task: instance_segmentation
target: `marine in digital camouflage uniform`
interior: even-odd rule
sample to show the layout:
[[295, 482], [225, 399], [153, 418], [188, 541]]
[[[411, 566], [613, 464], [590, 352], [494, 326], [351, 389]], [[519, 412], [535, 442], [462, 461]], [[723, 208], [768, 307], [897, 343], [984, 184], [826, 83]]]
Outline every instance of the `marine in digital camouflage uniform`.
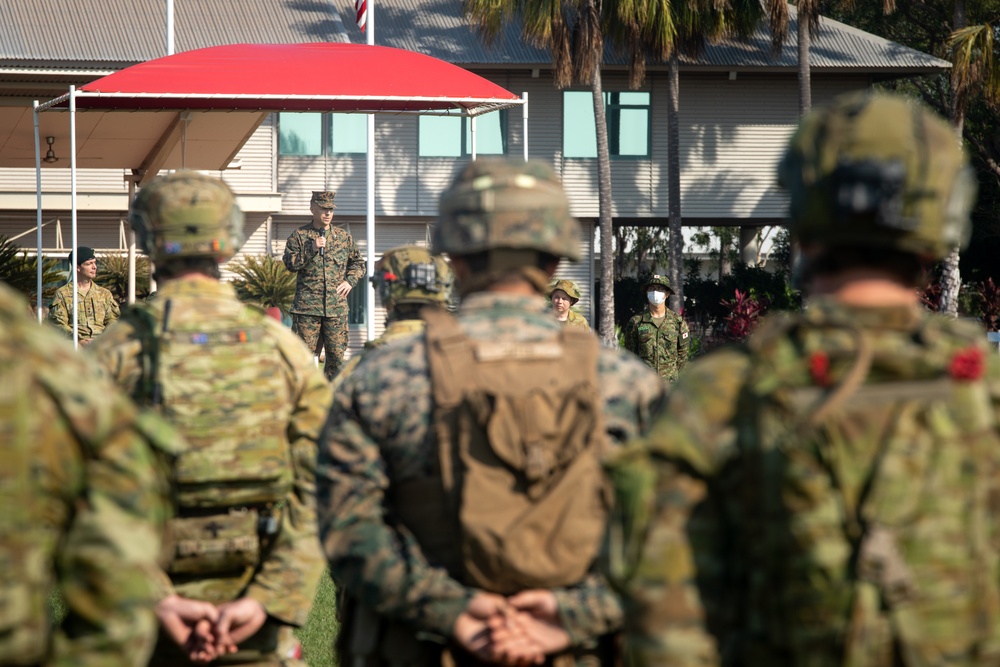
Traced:
[[625, 600], [627, 649], [635, 665], [732, 665], [741, 667], [971, 665], [999, 665], [996, 521], [1000, 368], [979, 327], [924, 311], [917, 295], [922, 265], [939, 260], [967, 240], [974, 182], [951, 127], [924, 107], [902, 97], [852, 95], [805, 116], [778, 167], [780, 182], [790, 191], [790, 229], [802, 248], [804, 285], [810, 295], [805, 312], [766, 318], [744, 346], [723, 349], [692, 363], [671, 391], [668, 406], [647, 437], [624, 448], [610, 464], [619, 503], [609, 534], [606, 563]]
[[[564, 279], [559, 279], [552, 284], [548, 293], [558, 320], [565, 326], [576, 326], [591, 332], [590, 325], [586, 318], [570, 308], [580, 300], [580, 291], [572, 281]], [[567, 304], [564, 311], [555, 303], [559, 299], [563, 304]]]
[[348, 294], [366, 273], [365, 263], [348, 231], [332, 225], [335, 192], [314, 190], [310, 205], [313, 220], [292, 232], [286, 243], [283, 259], [286, 268], [296, 275], [296, 291], [291, 311], [293, 318], [293, 329], [302, 339], [310, 350], [317, 351], [321, 339], [325, 354], [324, 374], [332, 380], [340, 369], [348, 343]]
[[[118, 301], [110, 291], [93, 282], [97, 271], [97, 262], [94, 250], [88, 247], [79, 247], [76, 252], [78, 277], [77, 304], [77, 337], [80, 345], [87, 345], [121, 315]], [[73, 280], [56, 291], [48, 313], [48, 321], [60, 329], [71, 339], [73, 335]], [[70, 262], [74, 262], [74, 252], [69, 255]]]
[[224, 182], [192, 172], [177, 172], [142, 187], [129, 216], [143, 246], [155, 263], [160, 287], [154, 300], [130, 310], [91, 348], [116, 381], [140, 403], [154, 406], [180, 428], [189, 444], [179, 456], [173, 472], [178, 517], [169, 524], [173, 546], [159, 611], [161, 622], [178, 609], [206, 609], [206, 620], [214, 621], [212, 638], [186, 641], [183, 650], [164, 624], [151, 665], [184, 665], [190, 657], [220, 657], [228, 664], [255, 665], [297, 664], [298, 645], [291, 632], [306, 621], [324, 566], [317, 536], [314, 493], [316, 442], [330, 403], [330, 387], [299, 338], [262, 312], [239, 302], [231, 286], [218, 281], [218, 263], [235, 254], [242, 243], [243, 216]]
[[[668, 279], [661, 275], [654, 275], [647, 282], [643, 289], [647, 292], [647, 308], [643, 313], [633, 316], [626, 324], [624, 331], [624, 348], [638, 356], [657, 372], [666, 383], [674, 382], [687, 361], [690, 342], [688, 325], [683, 317], [666, 307], [666, 300], [672, 292]], [[654, 298], [658, 299], [658, 303], [653, 302]]]
[[[454, 565], [462, 556], [451, 547], [457, 528], [420, 509], [428, 497], [442, 494], [433, 410], [435, 387], [428, 362], [428, 333], [407, 336], [370, 351], [337, 391], [321, 444], [318, 473], [320, 530], [332, 575], [349, 602], [341, 630], [341, 664], [440, 664], [445, 645], [458, 665], [474, 660], [467, 651], [511, 657], [521, 650], [534, 656], [571, 647], [562, 659], [611, 660], [607, 639], [621, 624], [620, 604], [601, 576], [592, 570], [570, 585], [503, 598], [487, 595]], [[545, 293], [560, 257], [578, 259], [578, 224], [569, 216], [567, 199], [551, 169], [543, 164], [480, 160], [467, 167], [443, 196], [432, 251], [448, 253], [463, 297], [457, 318], [434, 312], [456, 323], [466, 340], [490, 349], [527, 352], [541, 347], [550, 350], [569, 334], [553, 317]], [[601, 406], [600, 418], [610, 446], [643, 433], [662, 398], [662, 382], [635, 358], [600, 347], [590, 335], [571, 334], [573, 339], [593, 343], [597, 389], [593, 389], [594, 402]], [[490, 631], [491, 646], [478, 646], [470, 637], [501, 615], [515, 611], [559, 635], [561, 645], [534, 643], [514, 650], [503, 641], [503, 623]], [[579, 502], [590, 508], [597, 487], [575, 489]], [[562, 367], [568, 373], [582, 362], [570, 358]], [[598, 522], [593, 548], [597, 550], [603, 519]]]
[[[444, 258], [418, 246], [400, 246], [386, 251], [375, 267], [375, 275], [370, 278], [387, 312], [386, 327], [381, 337], [365, 343], [365, 351], [370, 350], [397, 339], [424, 332], [424, 321], [419, 317], [420, 309], [427, 307], [446, 308], [452, 297], [454, 278], [450, 267]], [[365, 356], [363, 352], [350, 357], [333, 381], [332, 386], [335, 392]]]
[[[156, 640], [156, 578], [163, 526], [170, 512], [164, 463], [180, 446], [179, 436], [152, 413], [140, 414], [125, 396], [102, 377], [91, 361], [78, 355], [66, 341], [28, 316], [24, 298], [0, 283], [0, 442], [4, 443], [0, 477], [0, 665], [133, 666], [145, 664]], [[58, 628], [50, 627], [52, 599], [61, 599], [67, 614]]]

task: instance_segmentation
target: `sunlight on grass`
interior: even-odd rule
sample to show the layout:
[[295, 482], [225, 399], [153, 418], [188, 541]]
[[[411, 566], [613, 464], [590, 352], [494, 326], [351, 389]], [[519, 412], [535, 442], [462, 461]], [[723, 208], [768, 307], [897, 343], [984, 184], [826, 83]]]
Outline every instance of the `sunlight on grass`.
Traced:
[[339, 625], [336, 618], [336, 597], [334, 584], [328, 573], [324, 573], [313, 606], [306, 623], [296, 634], [303, 646], [303, 656], [310, 667], [334, 667], [333, 647]]

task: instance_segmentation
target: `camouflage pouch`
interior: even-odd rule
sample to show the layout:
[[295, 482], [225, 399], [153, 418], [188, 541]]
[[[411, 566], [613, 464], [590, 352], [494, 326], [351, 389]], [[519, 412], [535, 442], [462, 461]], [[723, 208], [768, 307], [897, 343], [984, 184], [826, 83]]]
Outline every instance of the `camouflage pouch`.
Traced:
[[261, 544], [258, 534], [259, 514], [255, 509], [243, 508], [222, 514], [172, 519], [169, 523], [168, 530], [173, 546], [173, 556], [167, 571], [172, 575], [224, 575], [228, 573], [238, 574], [245, 570], [256, 566], [260, 561]]
[[426, 311], [428, 356], [434, 390], [436, 431], [439, 445], [440, 485], [451, 507], [452, 522], [457, 526], [465, 581], [497, 593], [513, 593], [524, 589], [566, 586], [579, 582], [591, 568], [596, 557], [610, 505], [610, 491], [599, 462], [607, 447], [597, 382], [598, 339], [579, 329], [563, 328], [559, 339], [529, 343], [470, 340], [463, 335], [454, 319], [446, 313]]

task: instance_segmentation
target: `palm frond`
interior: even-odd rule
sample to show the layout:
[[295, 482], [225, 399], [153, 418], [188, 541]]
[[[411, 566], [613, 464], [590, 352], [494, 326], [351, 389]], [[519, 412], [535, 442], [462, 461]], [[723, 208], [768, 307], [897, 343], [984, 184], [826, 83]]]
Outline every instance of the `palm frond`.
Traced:
[[278, 307], [284, 315], [289, 313], [294, 298], [296, 283], [295, 275], [288, 271], [281, 260], [267, 255], [248, 255], [229, 264], [227, 268], [238, 276], [232, 282], [238, 298], [243, 302], [255, 304], [265, 308]]
[[[0, 281], [6, 283], [26, 296], [30, 302], [34, 303], [37, 299], [37, 259], [34, 255], [29, 257], [23, 249], [4, 235], [0, 235]], [[42, 262], [43, 301], [47, 302], [51, 299], [59, 285], [64, 282], [62, 273], [56, 269], [59, 260], [47, 259]]]

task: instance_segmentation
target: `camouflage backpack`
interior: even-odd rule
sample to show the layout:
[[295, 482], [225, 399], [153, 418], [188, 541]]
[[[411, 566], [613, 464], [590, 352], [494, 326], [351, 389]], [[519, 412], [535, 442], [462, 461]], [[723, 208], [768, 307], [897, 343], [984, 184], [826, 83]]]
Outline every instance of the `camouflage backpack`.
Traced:
[[563, 329], [559, 340], [540, 342], [475, 341], [466, 337], [453, 317], [437, 308], [421, 313], [427, 324], [428, 355], [435, 402], [434, 427], [439, 447], [439, 476], [398, 492], [393, 505], [405, 523], [413, 531], [430, 559], [470, 585], [506, 595], [527, 589], [566, 586], [579, 582], [591, 567], [598, 552], [609, 505], [609, 493], [599, 461], [607, 446], [597, 379], [598, 340], [580, 329]]
[[214, 593], [201, 592], [200, 598], [230, 598], [259, 563], [261, 552], [279, 530], [281, 502], [292, 484], [293, 472], [286, 430], [292, 403], [276, 343], [265, 331], [266, 314], [239, 304], [237, 316], [210, 317], [190, 306], [191, 301], [167, 299], [131, 309], [126, 318], [136, 326], [143, 344], [143, 377], [140, 401], [154, 406], [168, 421], [178, 426], [189, 446], [176, 460], [173, 479], [178, 511], [168, 530], [173, 552], [168, 570], [173, 575], [233, 575], [233, 586], [222, 586]]
[[912, 346], [896, 335], [894, 346], [846, 321], [810, 327], [807, 314], [765, 324], [751, 343], [751, 376], [743, 401], [739, 440], [742, 463], [724, 474], [721, 483], [731, 489], [727, 511], [738, 534], [729, 551], [734, 557], [728, 589], [744, 596], [734, 600], [732, 644], [722, 647], [725, 664], [755, 666], [879, 667], [996, 664], [998, 608], [996, 537], [988, 507], [988, 487], [1000, 453], [1000, 439], [983, 372], [986, 351], [980, 329], [935, 316], [923, 319], [914, 332]]

